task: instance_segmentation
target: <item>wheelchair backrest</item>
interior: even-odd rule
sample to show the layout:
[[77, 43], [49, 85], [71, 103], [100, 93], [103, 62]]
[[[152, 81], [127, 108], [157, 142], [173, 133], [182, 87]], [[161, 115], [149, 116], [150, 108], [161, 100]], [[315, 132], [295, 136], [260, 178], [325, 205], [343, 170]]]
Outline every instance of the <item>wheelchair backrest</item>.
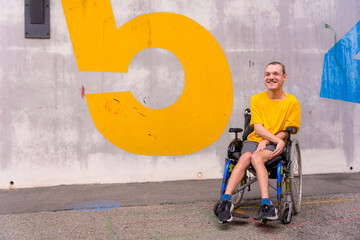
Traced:
[[[247, 138], [247, 137], [250, 133], [254, 131], [254, 127], [250, 127], [251, 113], [251, 112], [250, 108], [246, 108], [244, 114], [244, 129], [238, 128], [231, 128], [230, 127], [229, 132], [235, 132], [235, 137], [230, 143], [228, 147], [228, 158], [237, 160], [238, 158], [239, 160], [241, 150], [243, 143]], [[238, 137], [237, 139], [237, 133], [242, 132], [243, 131], [242, 139], [241, 141]]]
[[244, 130], [242, 138], [244, 142], [247, 139], [248, 135], [254, 131], [254, 127], [252, 127], [250, 126], [251, 116], [251, 112], [250, 108], [246, 108], [244, 114]]

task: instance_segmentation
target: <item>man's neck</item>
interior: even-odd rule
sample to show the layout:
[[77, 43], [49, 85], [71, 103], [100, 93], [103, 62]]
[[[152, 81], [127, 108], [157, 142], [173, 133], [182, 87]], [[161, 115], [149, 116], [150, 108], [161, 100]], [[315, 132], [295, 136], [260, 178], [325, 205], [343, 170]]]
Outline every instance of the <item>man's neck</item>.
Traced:
[[275, 101], [279, 101], [283, 100], [286, 97], [287, 93], [282, 89], [278, 89], [280, 90], [269, 90], [267, 91], [268, 95], [269, 98]]

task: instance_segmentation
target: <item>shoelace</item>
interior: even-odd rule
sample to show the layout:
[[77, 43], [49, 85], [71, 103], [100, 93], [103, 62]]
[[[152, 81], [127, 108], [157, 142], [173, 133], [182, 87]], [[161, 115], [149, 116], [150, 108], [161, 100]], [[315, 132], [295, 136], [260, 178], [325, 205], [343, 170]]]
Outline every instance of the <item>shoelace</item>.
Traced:
[[222, 202], [220, 205], [220, 211], [221, 211], [225, 210], [226, 206], [226, 202]]
[[265, 204], [261, 206], [258, 211], [258, 215], [260, 215], [260, 211], [264, 210], [262, 211], [266, 212], [269, 212], [270, 211], [270, 207], [267, 205]]

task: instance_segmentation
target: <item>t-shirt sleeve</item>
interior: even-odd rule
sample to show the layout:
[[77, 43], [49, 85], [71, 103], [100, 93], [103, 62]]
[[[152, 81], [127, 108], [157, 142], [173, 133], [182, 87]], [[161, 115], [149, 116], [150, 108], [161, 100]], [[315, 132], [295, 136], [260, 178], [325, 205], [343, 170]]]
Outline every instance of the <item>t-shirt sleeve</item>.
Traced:
[[258, 98], [257, 95], [254, 95], [250, 100], [251, 118], [250, 125], [252, 128], [254, 124], [263, 124], [263, 121], [259, 106], [258, 102]]
[[291, 110], [290, 114], [287, 120], [286, 121], [285, 128], [284, 130], [289, 127], [295, 127], [296, 129], [296, 133], [298, 132], [300, 128], [301, 110], [300, 104], [296, 101], [296, 102], [293, 106]]

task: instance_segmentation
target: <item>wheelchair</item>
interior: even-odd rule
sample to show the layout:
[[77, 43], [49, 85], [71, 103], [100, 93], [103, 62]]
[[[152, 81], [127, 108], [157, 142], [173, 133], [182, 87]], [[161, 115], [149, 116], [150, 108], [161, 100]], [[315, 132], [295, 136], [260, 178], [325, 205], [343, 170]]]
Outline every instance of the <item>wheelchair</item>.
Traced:
[[[291, 139], [291, 133], [296, 133], [296, 129], [291, 127], [286, 129], [289, 136], [287, 140], [286, 145], [282, 154], [268, 161], [265, 166], [268, 171], [269, 179], [276, 179], [277, 184], [276, 186], [271, 182], [269, 180], [269, 186], [277, 192], [277, 204], [279, 219], [284, 224], [289, 224], [292, 219], [292, 215], [300, 212], [302, 196], [302, 170], [301, 163], [300, 146], [297, 139]], [[225, 161], [225, 166], [222, 184], [221, 187], [221, 196], [225, 193], [226, 185], [239, 158], [242, 146], [247, 137], [254, 129], [250, 126], [251, 112], [249, 108], [247, 108], [244, 113], [244, 129], [240, 128], [230, 128], [229, 132], [234, 133], [235, 137], [229, 144]], [[235, 209], [241, 206], [242, 201], [246, 187], [249, 191], [251, 190], [250, 185], [257, 181], [255, 168], [251, 164], [246, 170], [243, 178], [233, 192], [231, 199]], [[240, 218], [247, 218], [249, 217], [233, 211], [232, 216]], [[214, 205], [214, 213], [217, 217], [217, 209], [220, 204], [220, 201]], [[243, 131], [242, 140], [237, 136]], [[261, 220], [264, 224], [267, 221], [255, 218], [255, 220]]]

